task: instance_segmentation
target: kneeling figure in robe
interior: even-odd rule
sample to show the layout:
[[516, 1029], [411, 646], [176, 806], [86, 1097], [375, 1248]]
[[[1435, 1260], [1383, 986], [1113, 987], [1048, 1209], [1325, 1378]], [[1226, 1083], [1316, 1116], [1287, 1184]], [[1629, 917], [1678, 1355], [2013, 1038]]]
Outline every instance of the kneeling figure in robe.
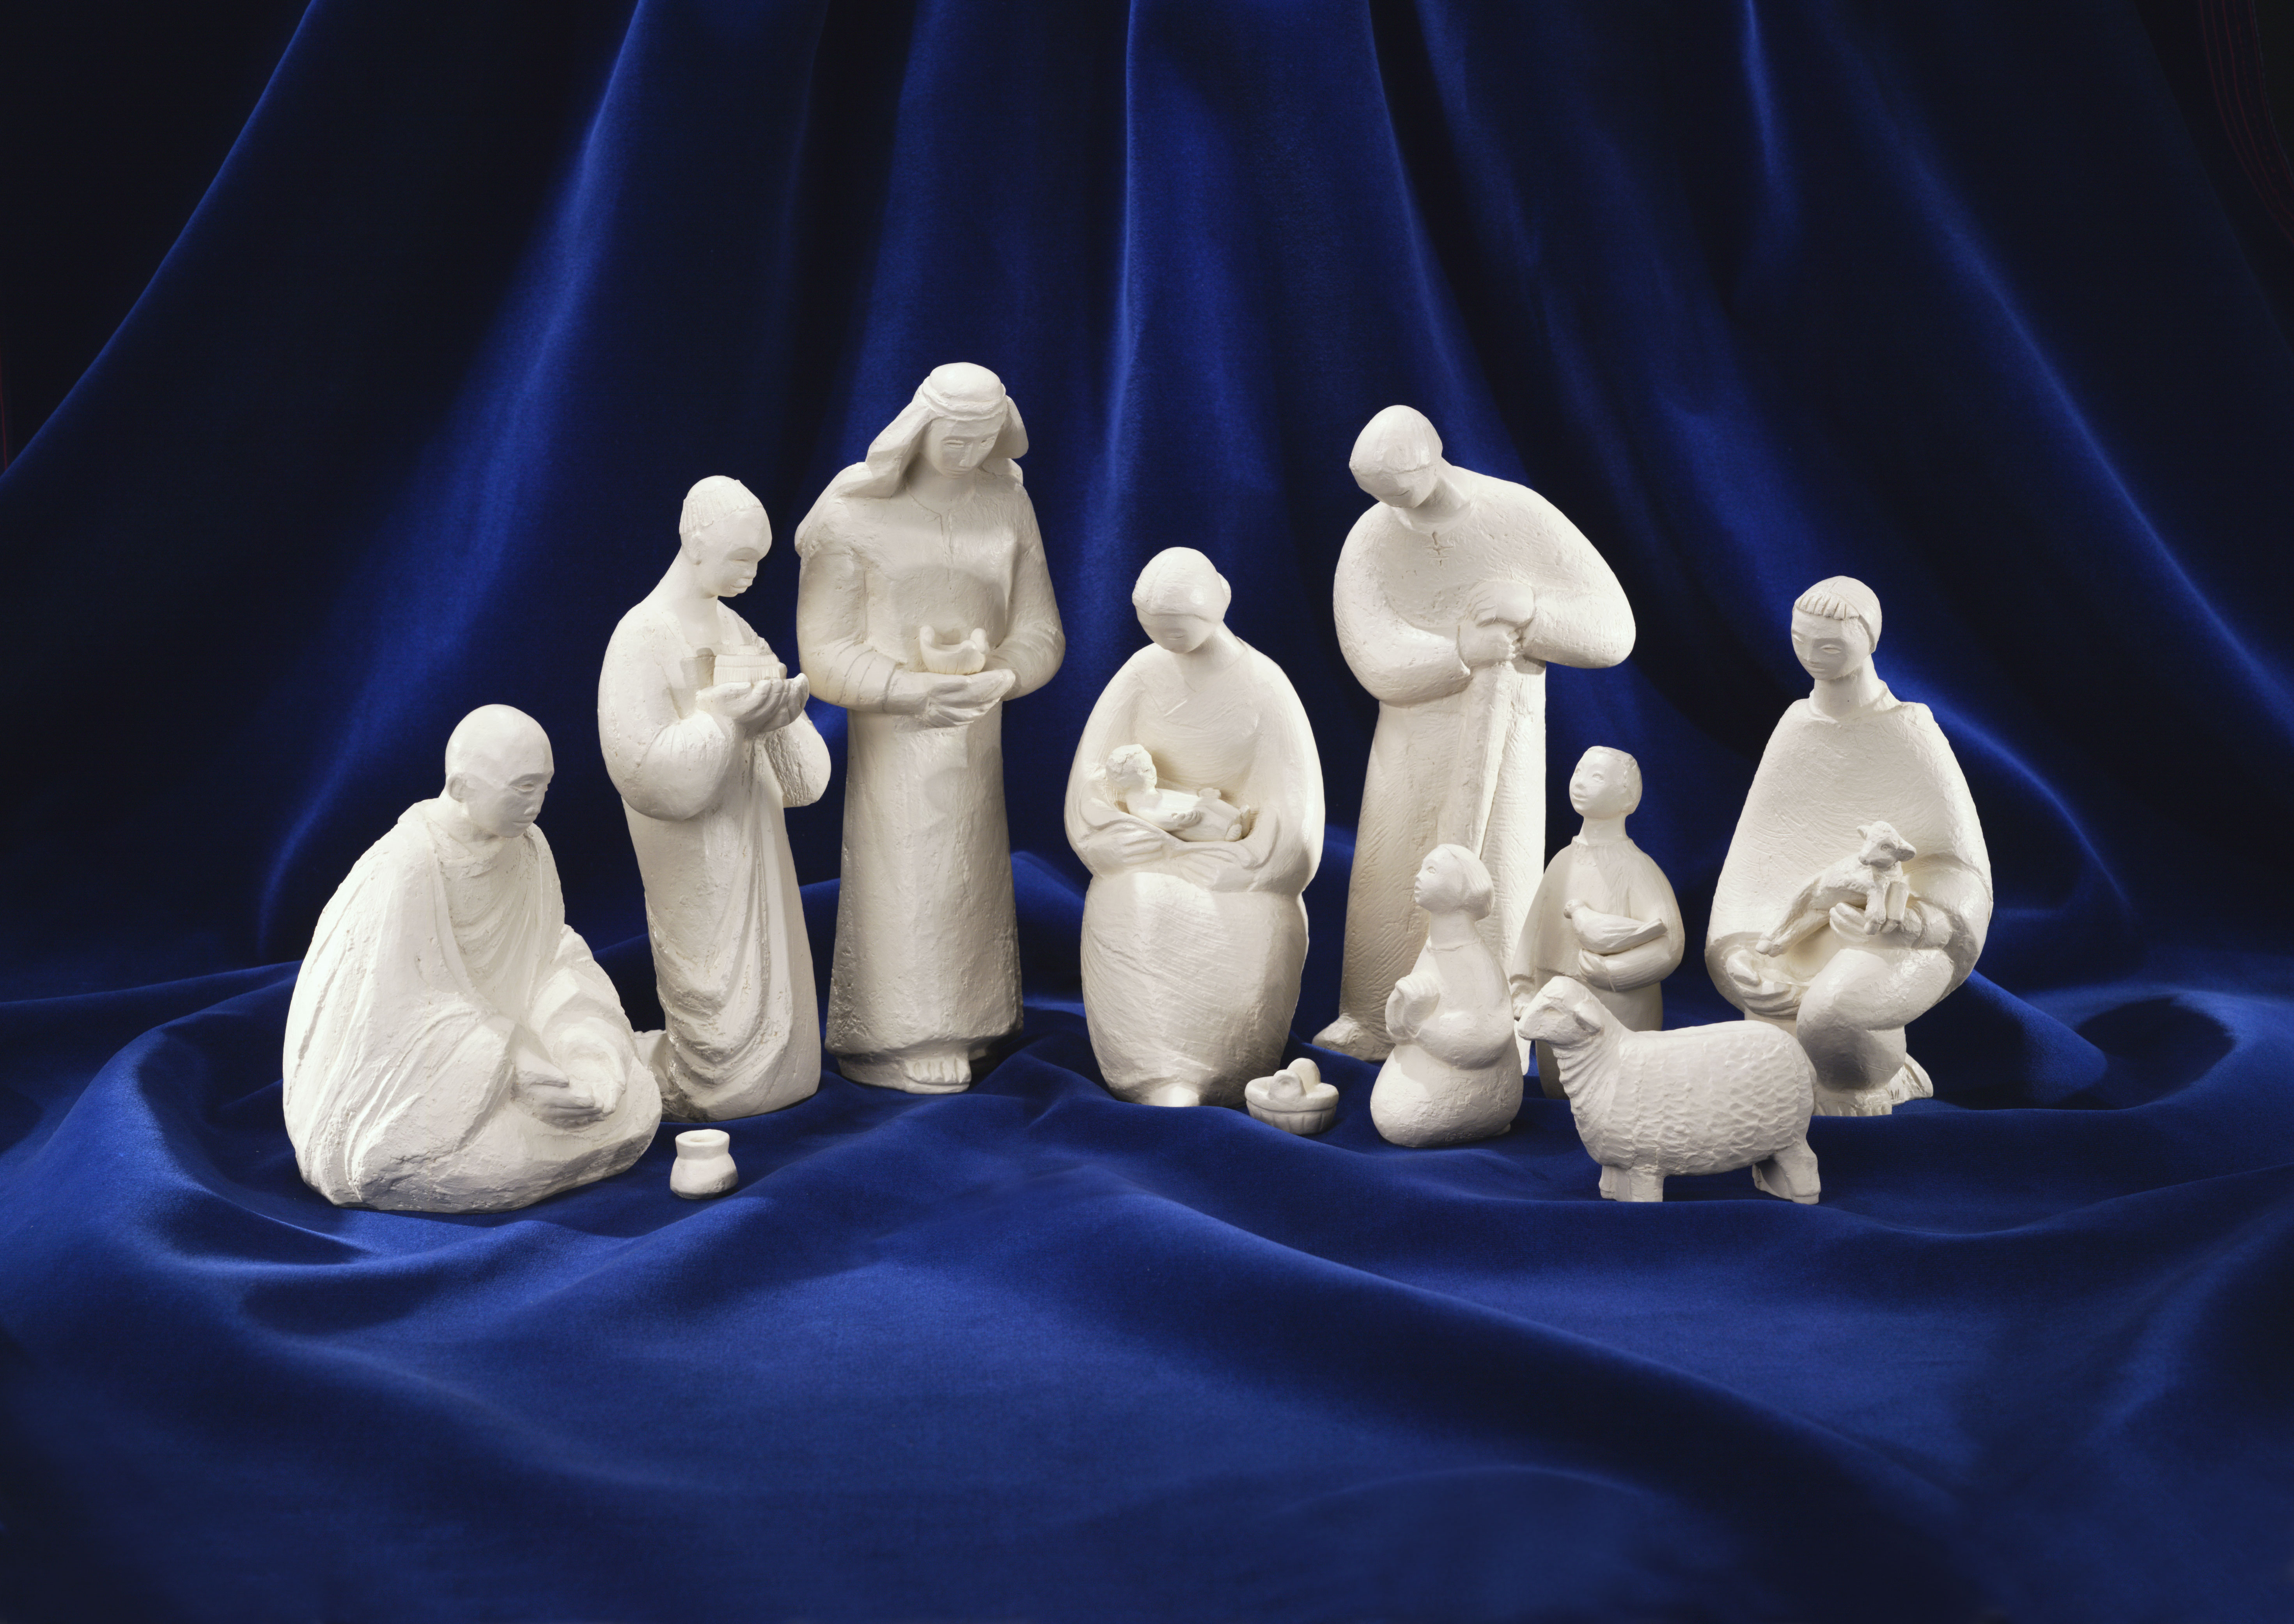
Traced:
[[611, 983], [566, 922], [554, 858], [535, 821], [554, 768], [549, 742], [539, 724], [512, 707], [489, 704], [466, 717], [447, 743], [445, 792], [413, 806], [359, 859], [322, 914], [291, 1000], [283, 1060], [285, 1119], [305, 1180], [335, 1204], [399, 1210], [479, 1212], [511, 1209], [626, 1169], [642, 1154], [660, 1121], [660, 1098]]

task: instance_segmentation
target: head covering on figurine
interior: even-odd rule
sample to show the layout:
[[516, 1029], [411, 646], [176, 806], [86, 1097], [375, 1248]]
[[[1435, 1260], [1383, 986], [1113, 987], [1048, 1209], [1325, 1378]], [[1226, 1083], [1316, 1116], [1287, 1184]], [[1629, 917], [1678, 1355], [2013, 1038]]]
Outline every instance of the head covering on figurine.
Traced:
[[996, 373], [972, 363], [956, 362], [936, 367], [917, 389], [910, 402], [872, 442], [863, 463], [841, 474], [832, 488], [835, 495], [883, 499], [898, 494], [907, 469], [931, 423], [943, 419], [966, 424], [999, 423], [1000, 432], [981, 471], [1021, 478], [1012, 459], [1026, 453], [1029, 440], [1019, 411]]

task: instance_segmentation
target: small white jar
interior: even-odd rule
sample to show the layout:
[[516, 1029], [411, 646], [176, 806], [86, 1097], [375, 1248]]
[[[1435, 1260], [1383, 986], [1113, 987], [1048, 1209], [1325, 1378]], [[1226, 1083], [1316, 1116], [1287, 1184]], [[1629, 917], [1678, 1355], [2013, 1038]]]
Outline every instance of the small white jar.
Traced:
[[739, 1174], [729, 1151], [729, 1135], [725, 1130], [708, 1128], [680, 1132], [676, 1138], [676, 1157], [671, 1173], [671, 1186], [675, 1194], [688, 1199], [704, 1199], [721, 1195], [736, 1187]]

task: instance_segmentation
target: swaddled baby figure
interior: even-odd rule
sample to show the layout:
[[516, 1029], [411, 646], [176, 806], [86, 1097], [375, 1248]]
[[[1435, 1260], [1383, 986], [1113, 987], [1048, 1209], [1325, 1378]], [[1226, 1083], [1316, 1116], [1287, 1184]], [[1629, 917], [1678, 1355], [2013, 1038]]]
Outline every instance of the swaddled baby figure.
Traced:
[[1899, 868], [1902, 862], [1918, 855], [1916, 848], [1884, 820], [1858, 827], [1863, 844], [1858, 852], [1826, 867], [1794, 898], [1778, 926], [1756, 942], [1756, 951], [1764, 955], [1778, 954], [1826, 926], [1833, 906], [1853, 902], [1875, 918], [1900, 923], [1910, 900], [1910, 885]]
[[1216, 787], [1197, 792], [1158, 788], [1158, 773], [1151, 753], [1143, 746], [1133, 744], [1119, 747], [1107, 757], [1103, 770], [1109, 800], [1118, 808], [1183, 840], [1196, 842], [1237, 840], [1248, 832], [1250, 808], [1226, 802]]

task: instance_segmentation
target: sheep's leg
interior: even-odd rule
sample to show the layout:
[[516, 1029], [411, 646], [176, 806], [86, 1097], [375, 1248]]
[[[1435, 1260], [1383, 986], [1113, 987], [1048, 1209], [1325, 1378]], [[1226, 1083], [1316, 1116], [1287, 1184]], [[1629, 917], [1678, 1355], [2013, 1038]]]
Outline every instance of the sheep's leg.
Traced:
[[1600, 1181], [1600, 1193], [1608, 1199], [1633, 1202], [1663, 1201], [1664, 1176], [1650, 1169], [1613, 1167], [1604, 1165]]
[[1818, 1200], [1820, 1190], [1817, 1158], [1803, 1137], [1751, 1167], [1753, 1184], [1763, 1191], [1799, 1204], [1813, 1204]]

